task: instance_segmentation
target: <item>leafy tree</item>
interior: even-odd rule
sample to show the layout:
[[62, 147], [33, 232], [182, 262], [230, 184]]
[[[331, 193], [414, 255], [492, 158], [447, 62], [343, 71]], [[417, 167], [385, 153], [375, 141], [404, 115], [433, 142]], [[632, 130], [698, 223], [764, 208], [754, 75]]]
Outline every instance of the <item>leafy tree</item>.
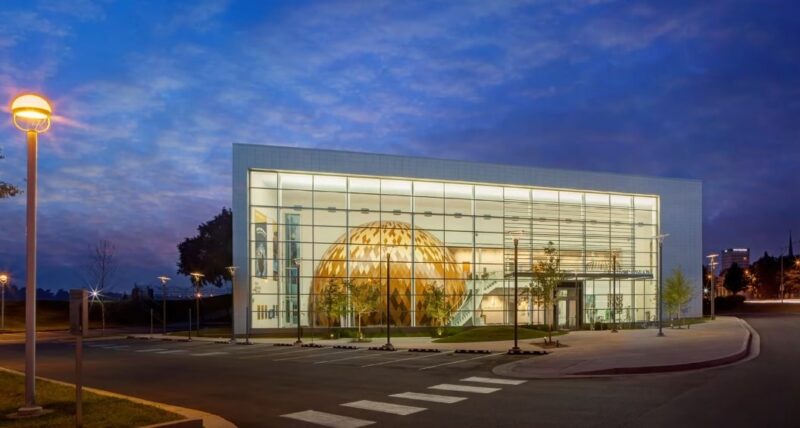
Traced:
[[744, 275], [744, 271], [739, 267], [737, 263], [733, 263], [726, 271], [724, 277], [724, 287], [730, 291], [731, 293], [735, 294], [742, 290], [746, 285]]
[[364, 341], [363, 333], [361, 329], [362, 319], [363, 315], [368, 315], [377, 311], [381, 298], [382, 293], [378, 284], [371, 281], [357, 282], [349, 280], [343, 282], [350, 297], [350, 305], [358, 320], [358, 341]]
[[187, 276], [194, 272], [203, 273], [203, 277], [199, 279], [198, 288], [209, 283], [219, 287], [223, 286], [225, 282], [231, 279], [227, 267], [232, 264], [232, 213], [231, 209], [224, 209], [211, 220], [198, 226], [198, 235], [186, 239], [178, 245], [179, 252], [178, 273]]
[[325, 315], [327, 325], [330, 330], [334, 322], [347, 312], [347, 301], [344, 283], [338, 280], [330, 279], [316, 299], [318, 310]]
[[439, 286], [434, 282], [427, 285], [423, 293], [423, 309], [425, 314], [431, 319], [432, 323], [436, 328], [437, 335], [441, 337], [445, 325], [449, 322], [453, 312], [456, 308], [452, 303], [448, 302], [444, 286]]
[[774, 297], [778, 297], [780, 290], [780, 261], [778, 257], [772, 257], [766, 251], [763, 256], [753, 263], [750, 271], [756, 276], [756, 282], [755, 286], [757, 297], [761, 298]]
[[692, 294], [693, 290], [680, 268], [673, 269], [672, 276], [665, 279], [665, 284], [663, 292], [663, 302], [670, 317], [674, 314], [680, 320], [683, 309], [693, 298]]
[[[0, 199], [13, 197], [24, 192], [18, 187], [10, 183], [5, 182], [0, 179]], [[5, 158], [0, 150], [0, 160]]]
[[534, 277], [533, 295], [535, 299], [542, 302], [547, 312], [552, 310], [551, 315], [547, 317], [548, 329], [548, 341], [552, 343], [552, 336], [553, 324], [555, 321], [555, 305], [557, 288], [564, 278], [565, 275], [561, 268], [559, 253], [551, 240], [544, 249], [545, 257], [537, 262], [534, 267], [533, 277]]

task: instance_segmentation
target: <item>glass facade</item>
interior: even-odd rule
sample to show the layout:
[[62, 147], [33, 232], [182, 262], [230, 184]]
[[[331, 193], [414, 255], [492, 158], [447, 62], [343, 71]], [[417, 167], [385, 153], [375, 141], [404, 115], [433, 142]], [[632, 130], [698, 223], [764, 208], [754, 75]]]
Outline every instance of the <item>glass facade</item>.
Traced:
[[[658, 196], [428, 180], [251, 170], [249, 174], [249, 253], [251, 268], [252, 328], [276, 328], [300, 325], [356, 325], [351, 312], [332, 320], [320, 315], [315, 308], [330, 283], [349, 281], [364, 286], [379, 287], [384, 297], [389, 274], [389, 315], [394, 326], [425, 326], [431, 323], [425, 312], [424, 291], [434, 287], [443, 290], [448, 307], [454, 308], [449, 325], [480, 325], [513, 323], [514, 311], [514, 238], [518, 239], [517, 261], [519, 293], [517, 315], [519, 324], [543, 324], [553, 318], [560, 327], [577, 328], [611, 322], [615, 301], [617, 323], [648, 322], [656, 318], [657, 245], [652, 238], [658, 232], [659, 204]], [[565, 275], [557, 291], [556, 311], [545, 309], [526, 292], [533, 276], [533, 266], [544, 257], [547, 246], [555, 248]], [[362, 318], [365, 324], [383, 324], [387, 318], [385, 299], [376, 310]]]

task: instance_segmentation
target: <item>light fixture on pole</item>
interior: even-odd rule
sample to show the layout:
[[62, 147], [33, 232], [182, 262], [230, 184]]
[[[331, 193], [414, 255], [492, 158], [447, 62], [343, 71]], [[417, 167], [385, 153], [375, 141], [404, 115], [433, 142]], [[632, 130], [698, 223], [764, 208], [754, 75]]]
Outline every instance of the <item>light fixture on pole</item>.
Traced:
[[301, 338], [302, 334], [301, 325], [300, 318], [301, 320], [300, 301], [301, 297], [300, 292], [300, 286], [301, 282], [300, 277], [300, 260], [296, 258], [292, 260], [296, 270], [296, 316], [297, 338], [294, 344], [297, 345], [302, 345], [302, 340]]
[[199, 338], [200, 332], [200, 310], [199, 303], [201, 295], [200, 292], [200, 282], [205, 275], [201, 273], [195, 272], [190, 274], [194, 280], [195, 284], [195, 295], [196, 309], [195, 307], [196, 315], [196, 324], [197, 334]]
[[710, 316], [711, 320], [715, 320], [715, 287], [714, 278], [715, 276], [714, 271], [717, 265], [716, 258], [720, 256], [717, 254], [710, 254], [706, 256], [709, 260], [710, 280]]
[[15, 127], [26, 133], [28, 149], [27, 170], [26, 249], [26, 285], [25, 316], [26, 323], [25, 402], [24, 406], [17, 410], [19, 416], [34, 416], [42, 413], [42, 408], [36, 404], [35, 393], [35, 387], [36, 321], [36, 258], [37, 234], [36, 230], [37, 212], [37, 172], [38, 134], [47, 131], [51, 125], [52, 108], [50, 104], [44, 97], [34, 94], [23, 94], [13, 100], [10, 107]]
[[391, 329], [390, 331], [391, 323], [390, 300], [390, 287], [391, 277], [390, 273], [391, 269], [391, 257], [389, 253], [387, 253], [387, 263], [386, 286], [386, 316], [387, 338], [387, 342], [381, 348], [385, 350], [394, 351], [395, 349], [391, 342]]
[[658, 240], [658, 289], [659, 293], [658, 302], [658, 337], [663, 337], [664, 335], [662, 328], [663, 320], [663, 246], [663, 242], [665, 238], [669, 236], [669, 234], [660, 234], [652, 238]]
[[5, 301], [4, 294], [5, 296], [5, 289], [8, 282], [9, 278], [8, 274], [4, 273], [0, 273], [0, 294], [2, 303], [0, 305], [0, 331], [5, 329], [4, 325]]
[[[231, 287], [231, 293], [232, 309], [235, 295], [235, 275], [237, 268], [236, 266], [227, 266], [226, 269], [230, 275]], [[231, 312], [231, 337], [230, 342], [236, 344], [235, 325], [235, 312], [233, 309]]]
[[514, 236], [513, 240], [514, 250], [514, 297], [513, 304], [514, 318], [513, 316], [514, 323], [514, 327], [513, 331], [514, 335], [514, 343], [512, 348], [507, 352], [510, 354], [522, 353], [518, 345], [518, 257], [519, 237], [525, 233], [520, 230], [508, 231], [510, 235]]
[[172, 279], [163, 275], [156, 278], [160, 280], [162, 287], [162, 334], [166, 334], [167, 330], [166, 304], [167, 288], [167, 282]]

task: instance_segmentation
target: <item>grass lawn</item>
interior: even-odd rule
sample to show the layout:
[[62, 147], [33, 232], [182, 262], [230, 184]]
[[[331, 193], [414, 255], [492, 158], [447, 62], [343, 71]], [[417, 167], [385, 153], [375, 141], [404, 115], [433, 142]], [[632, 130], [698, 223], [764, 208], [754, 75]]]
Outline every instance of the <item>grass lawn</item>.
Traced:
[[[435, 343], [458, 343], [469, 342], [498, 341], [513, 340], [514, 334], [514, 328], [511, 326], [488, 326], [486, 327], [477, 327], [468, 329], [452, 335], [434, 340]], [[524, 327], [519, 327], [518, 331], [519, 339], [521, 340], [542, 338], [547, 336], [547, 331], [537, 330]], [[554, 331], [553, 336], [564, 334], [563, 332]]]
[[[16, 412], [17, 408], [24, 402], [24, 376], [0, 370], [0, 426], [9, 428], [32, 427], [69, 427], [75, 424], [75, 388], [40, 380], [36, 381], [37, 401], [44, 409], [54, 411], [41, 417], [26, 419], [7, 419], [6, 415]], [[122, 399], [97, 395], [84, 390], [83, 401], [84, 427], [135, 427], [165, 422], [184, 418], [179, 415], [160, 409]]]

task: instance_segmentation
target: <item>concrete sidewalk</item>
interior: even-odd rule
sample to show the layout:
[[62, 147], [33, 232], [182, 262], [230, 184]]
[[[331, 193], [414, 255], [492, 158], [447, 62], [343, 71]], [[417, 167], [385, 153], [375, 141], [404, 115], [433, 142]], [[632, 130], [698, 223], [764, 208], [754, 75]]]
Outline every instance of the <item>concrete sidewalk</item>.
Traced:
[[493, 371], [496, 375], [524, 378], [564, 378], [590, 376], [666, 372], [696, 369], [732, 363], [749, 356], [752, 343], [758, 344], [757, 334], [741, 319], [730, 317], [718, 317], [715, 321], [692, 325], [690, 329], [664, 329], [665, 337], [656, 337], [656, 330], [621, 330], [617, 333], [590, 331], [578, 331], [559, 338], [566, 347], [549, 349], [550, 355], [521, 360], [495, 367]]

